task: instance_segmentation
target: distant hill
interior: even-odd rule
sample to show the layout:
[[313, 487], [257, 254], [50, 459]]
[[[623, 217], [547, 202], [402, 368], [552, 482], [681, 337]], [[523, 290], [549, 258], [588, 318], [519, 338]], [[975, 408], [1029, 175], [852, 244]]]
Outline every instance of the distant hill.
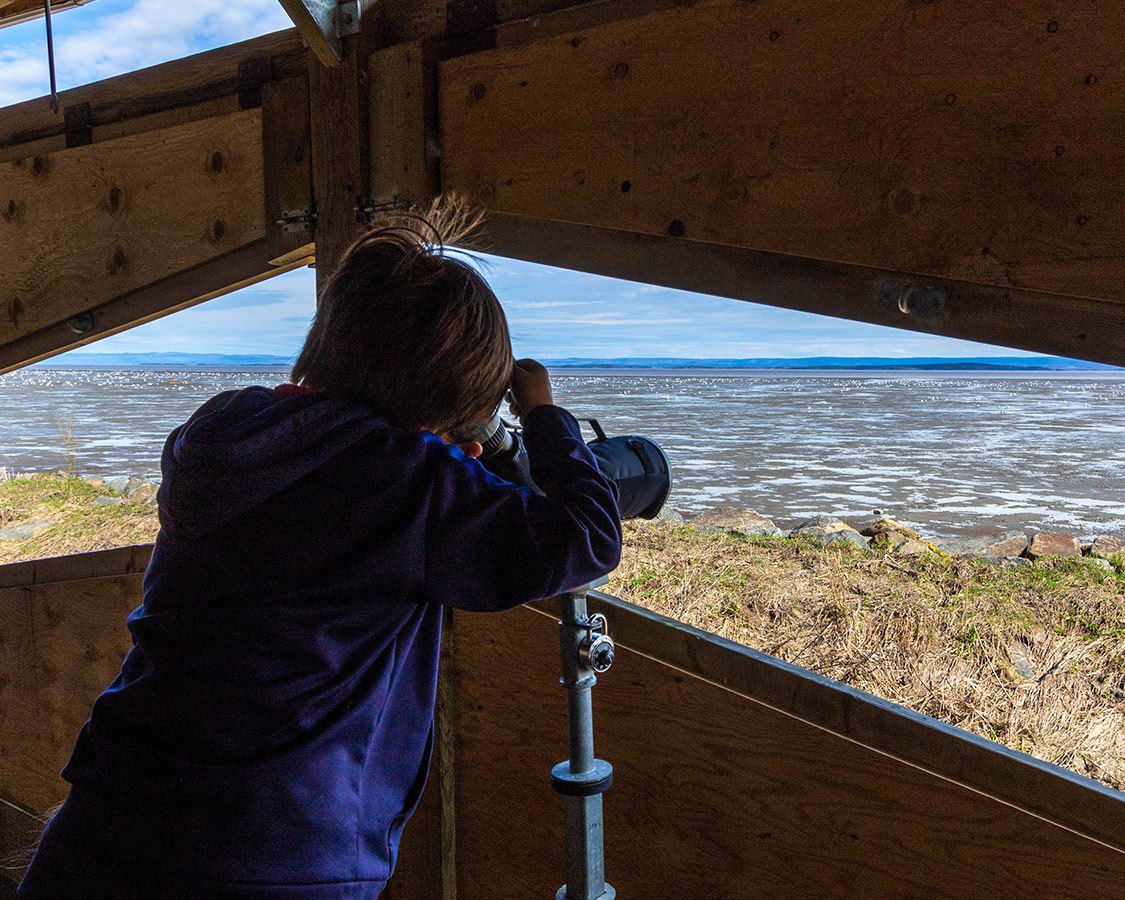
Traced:
[[680, 358], [621, 358], [615, 359], [569, 358], [544, 361], [553, 368], [640, 368], [769, 369], [959, 370], [1028, 370], [1032, 371], [1111, 370], [1116, 367], [1083, 361], [1052, 357], [902, 358], [870, 357], [809, 357], [805, 358], [700, 359]]
[[[916, 370], [1049, 371], [1080, 371], [1113, 370], [1112, 366], [1055, 357], [896, 358], [878, 357], [819, 357], [797, 358], [705, 359], [658, 357], [654, 358], [564, 358], [543, 360], [545, 364], [554, 369], [742, 369]], [[67, 368], [260, 369], [289, 369], [294, 359], [282, 356], [173, 353], [107, 353], [74, 352], [38, 363], [43, 367]]]

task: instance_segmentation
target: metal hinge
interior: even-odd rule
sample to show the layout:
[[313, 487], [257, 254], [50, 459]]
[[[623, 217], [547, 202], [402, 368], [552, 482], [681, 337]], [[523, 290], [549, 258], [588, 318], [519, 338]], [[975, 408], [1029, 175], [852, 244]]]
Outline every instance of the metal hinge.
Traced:
[[274, 224], [281, 226], [283, 233], [289, 234], [304, 231], [313, 232], [317, 221], [317, 215], [314, 209], [308, 208], [284, 210]]
[[357, 223], [369, 225], [379, 216], [386, 213], [410, 209], [413, 204], [403, 200], [395, 199], [390, 201], [376, 202], [372, 197], [358, 197], [355, 209]]

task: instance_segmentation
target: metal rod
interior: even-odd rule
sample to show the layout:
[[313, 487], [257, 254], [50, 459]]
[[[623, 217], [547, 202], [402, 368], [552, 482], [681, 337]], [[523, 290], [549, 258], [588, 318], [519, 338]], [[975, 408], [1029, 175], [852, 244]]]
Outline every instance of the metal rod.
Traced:
[[60, 103], [57, 88], [52, 23], [52, 17], [51, 0], [44, 0], [44, 11], [50, 83], [50, 107], [53, 113], [59, 113]]
[[[595, 640], [595, 628], [604, 624], [604, 618], [589, 619], [587, 612], [587, 587], [561, 597], [560, 631], [561, 681], [568, 694], [569, 759], [553, 767], [552, 778], [555, 789], [564, 795], [565, 815], [565, 846], [567, 882], [557, 893], [556, 900], [613, 900], [617, 893], [605, 882], [603, 816], [602, 794], [612, 782], [612, 766], [594, 756], [594, 746], [591, 690], [597, 680], [590, 652]], [[600, 670], [604, 671], [612, 660], [612, 652]], [[608, 643], [608, 635], [601, 635], [600, 640]]]

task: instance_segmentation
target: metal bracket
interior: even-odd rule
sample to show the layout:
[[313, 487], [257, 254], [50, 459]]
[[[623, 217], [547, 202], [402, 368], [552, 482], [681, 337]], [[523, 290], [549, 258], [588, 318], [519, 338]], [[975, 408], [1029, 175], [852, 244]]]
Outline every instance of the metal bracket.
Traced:
[[377, 202], [369, 196], [359, 196], [356, 202], [355, 208], [357, 224], [371, 225], [379, 216], [390, 212], [407, 210], [414, 205], [406, 201], [396, 199], [382, 202]]
[[274, 223], [282, 228], [283, 233], [289, 234], [303, 231], [314, 232], [317, 216], [315, 210], [307, 208], [284, 210], [279, 218]]
[[343, 38], [360, 32], [363, 3], [359, 0], [280, 0], [281, 4], [310, 48], [324, 66], [334, 66], [343, 59]]
[[336, 32], [339, 37], [344, 37], [360, 33], [361, 28], [362, 4], [357, 0], [342, 0], [338, 8], [336, 22]]

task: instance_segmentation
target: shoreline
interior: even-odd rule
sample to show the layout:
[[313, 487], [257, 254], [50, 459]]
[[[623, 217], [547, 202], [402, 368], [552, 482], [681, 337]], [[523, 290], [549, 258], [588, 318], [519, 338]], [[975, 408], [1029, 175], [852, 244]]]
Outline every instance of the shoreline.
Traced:
[[[651, 522], [628, 521], [622, 559], [605, 590], [625, 600], [1099, 780], [1118, 789], [1125, 787], [1125, 558], [1106, 544], [1106, 557], [1070, 543], [1038, 546], [1023, 533], [1001, 547], [942, 548], [894, 519], [873, 517], [868, 521], [815, 517], [787, 530], [748, 509], [737, 507], [686, 520], [672, 509]], [[19, 529], [17, 539], [0, 540], [0, 564], [152, 542], [158, 530], [155, 482], [133, 477], [81, 478], [55, 472], [0, 480], [0, 530]]]
[[[902, 522], [878, 510], [858, 516], [829, 514], [765, 515], [741, 504], [727, 504], [686, 514], [667, 504], [656, 520], [711, 532], [725, 532], [744, 536], [793, 537], [803, 536], [829, 544], [845, 543], [857, 548], [884, 549], [903, 557], [930, 551], [944, 556], [981, 559], [1003, 565], [1022, 565], [1017, 560], [1032, 560], [1046, 556], [1088, 557], [1110, 563], [1109, 568], [1121, 568], [1125, 557], [1125, 532], [1119, 533], [1114, 529], [1101, 529], [1092, 534], [1051, 528], [1007, 527], [996, 521], [965, 522], [963, 534], [928, 533], [924, 525]], [[89, 473], [73, 475], [64, 470], [13, 472], [0, 466], [0, 484], [14, 480], [56, 476], [73, 477], [96, 489], [106, 489], [110, 495], [154, 505], [160, 479], [138, 474], [125, 475]], [[0, 542], [12, 540], [0, 526]]]

